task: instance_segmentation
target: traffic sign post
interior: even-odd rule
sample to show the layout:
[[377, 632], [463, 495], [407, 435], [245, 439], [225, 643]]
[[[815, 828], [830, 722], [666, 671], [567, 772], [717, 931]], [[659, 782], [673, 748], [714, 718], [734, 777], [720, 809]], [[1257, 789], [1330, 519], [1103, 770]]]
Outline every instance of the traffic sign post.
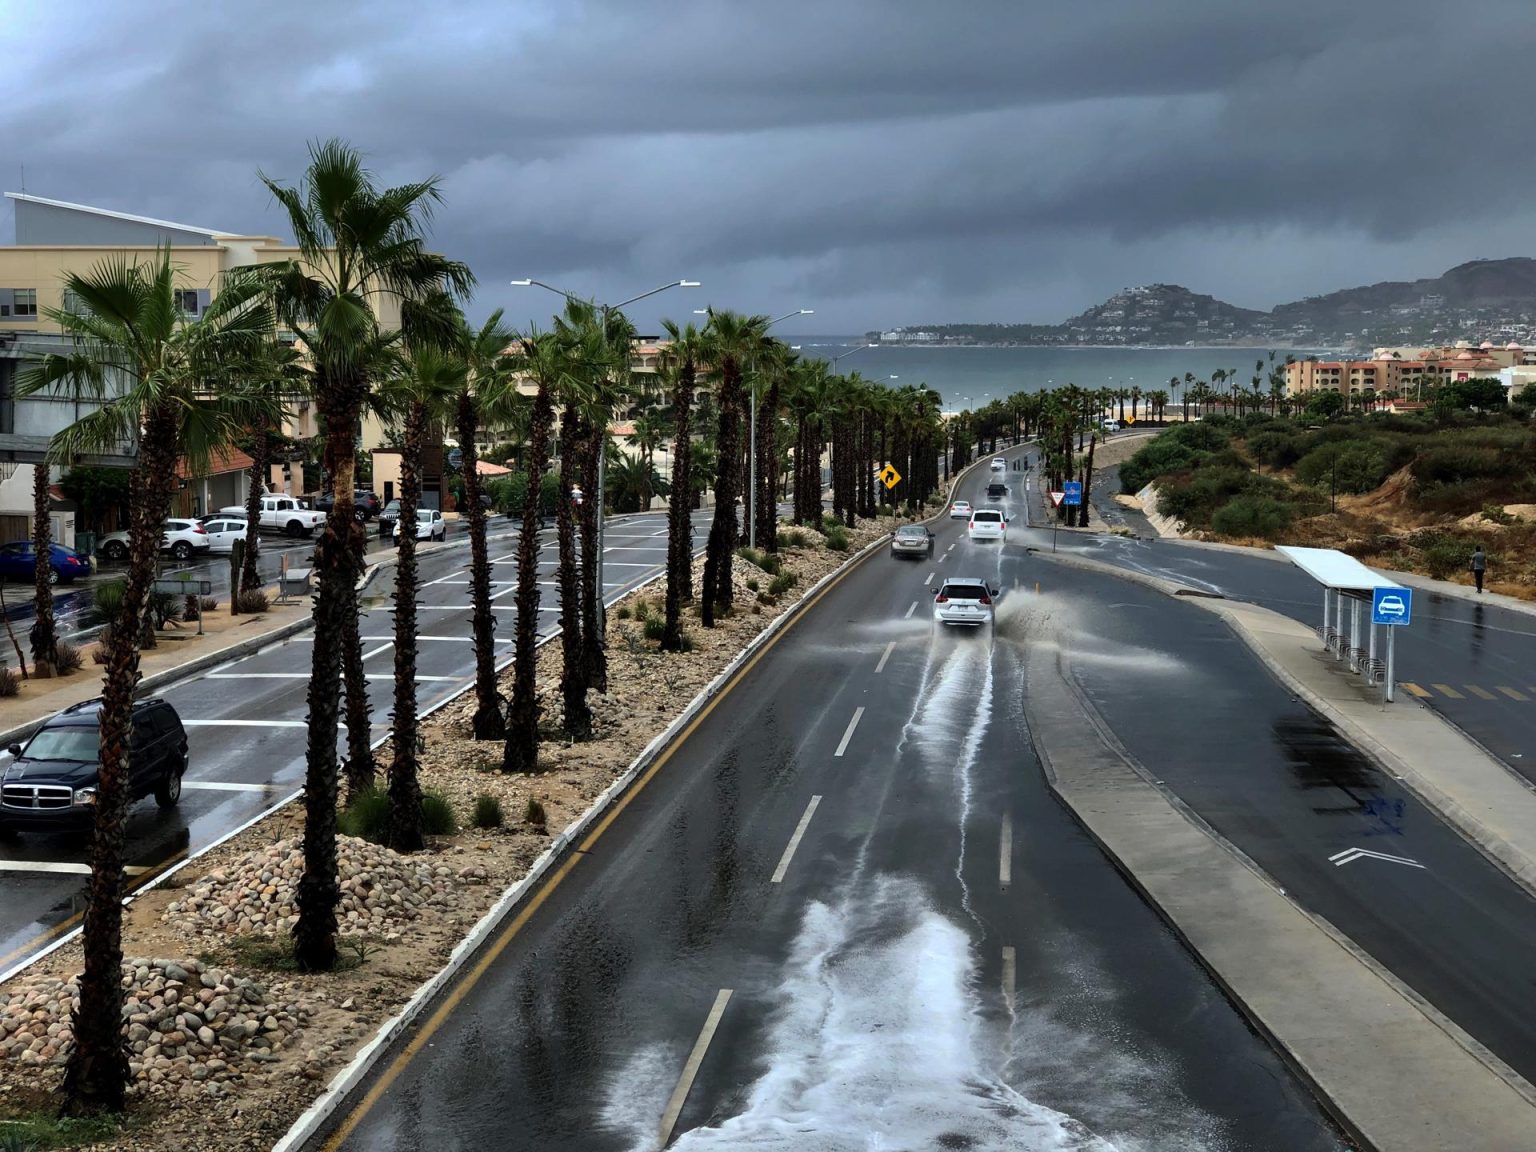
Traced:
[[1372, 590], [1371, 621], [1373, 632], [1376, 625], [1388, 626], [1384, 690], [1384, 702], [1393, 702], [1395, 682], [1395, 628], [1410, 625], [1412, 613], [1412, 589], [1405, 587], [1379, 587]]

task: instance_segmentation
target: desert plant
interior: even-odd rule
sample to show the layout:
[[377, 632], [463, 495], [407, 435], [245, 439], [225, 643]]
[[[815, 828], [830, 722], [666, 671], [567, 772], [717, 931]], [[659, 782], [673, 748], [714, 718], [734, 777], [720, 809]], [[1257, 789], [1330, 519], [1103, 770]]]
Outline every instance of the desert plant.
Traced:
[[644, 621], [644, 635], [647, 640], [660, 641], [665, 631], [665, 619], [660, 616], [652, 615]]
[[7, 668], [0, 668], [0, 698], [18, 697], [22, 681], [20, 674], [14, 670]]
[[483, 829], [500, 828], [505, 821], [499, 797], [488, 793], [482, 793], [475, 798], [470, 823], [476, 828]]
[[376, 843], [384, 843], [388, 836], [390, 811], [388, 793], [377, 786], [356, 791], [345, 809], [338, 815], [337, 830], [339, 834], [357, 837]]
[[1445, 579], [1466, 568], [1472, 548], [1453, 536], [1432, 534], [1414, 542], [1419, 546], [1427, 572], [1435, 579]]
[[80, 670], [83, 666], [83, 655], [78, 647], [65, 641], [59, 641], [56, 646], [56, 657], [55, 670], [59, 676], [69, 675]]
[[799, 528], [780, 531], [777, 535], [777, 544], [780, 549], [791, 547], [805, 547], [809, 542], [808, 534]]
[[265, 592], [260, 590], [248, 590], [238, 594], [236, 601], [238, 609], [241, 614], [263, 614], [269, 610], [270, 602]]
[[440, 792], [425, 789], [422, 794], [422, 831], [428, 835], [450, 835], [457, 830], [457, 821], [451, 805], [446, 796]]
[[643, 622], [649, 619], [652, 613], [652, 607], [645, 599], [637, 599], [634, 604], [633, 609], [634, 618]]
[[531, 796], [526, 803], [524, 814], [524, 821], [528, 824], [541, 830], [547, 826], [547, 814], [541, 802]]
[[617, 618], [621, 620], [627, 620], [631, 618], [632, 612], [628, 605], [619, 605], [616, 611]]
[[748, 590], [754, 592], [754, 593], [759, 591], [760, 585], [759, 581], [754, 578], [748, 578], [745, 583]]
[[218, 600], [213, 597], [202, 597], [199, 601], [199, 607], [201, 611], [206, 612], [216, 611], [219, 606]]
[[793, 573], [785, 572], [774, 578], [768, 589], [769, 594], [776, 597], [785, 594], [796, 582], [797, 578]]
[[828, 549], [837, 552], [847, 552], [850, 545], [846, 530], [841, 527], [828, 528], [825, 534], [825, 541]]
[[1247, 494], [1236, 497], [1214, 512], [1211, 518], [1211, 525], [1214, 530], [1227, 536], [1272, 538], [1286, 529], [1292, 521], [1292, 508], [1271, 496], [1259, 494]]

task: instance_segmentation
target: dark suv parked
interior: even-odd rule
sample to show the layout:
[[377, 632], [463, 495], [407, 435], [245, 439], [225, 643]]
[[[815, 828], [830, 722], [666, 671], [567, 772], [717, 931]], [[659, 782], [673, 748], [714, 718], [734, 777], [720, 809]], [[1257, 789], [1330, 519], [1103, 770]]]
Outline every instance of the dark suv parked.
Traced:
[[[93, 817], [99, 770], [99, 714], [102, 701], [98, 697], [72, 706], [50, 717], [23, 747], [13, 744], [8, 750], [14, 758], [0, 777], [0, 830], [17, 831], [88, 825]], [[188, 763], [187, 735], [174, 707], [159, 698], [149, 698], [133, 704], [130, 755], [130, 804], [153, 794], [161, 808], [173, 807], [180, 799], [182, 778]]]
[[[377, 494], [367, 490], [356, 489], [353, 494], [354, 504], [354, 515], [357, 520], [365, 522], [378, 514], [381, 509], [381, 502]], [[329, 513], [334, 503], [334, 493], [327, 492], [315, 498], [313, 503], [315, 510]]]

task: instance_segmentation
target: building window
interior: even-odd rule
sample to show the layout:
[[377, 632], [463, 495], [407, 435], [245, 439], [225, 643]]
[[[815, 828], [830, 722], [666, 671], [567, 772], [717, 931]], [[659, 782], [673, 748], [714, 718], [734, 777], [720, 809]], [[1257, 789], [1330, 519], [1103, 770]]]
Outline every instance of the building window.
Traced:
[[197, 314], [199, 310], [198, 292], [193, 288], [192, 290], [176, 290], [175, 294], [177, 307], [182, 311], [192, 314]]
[[14, 319], [19, 318], [35, 318], [37, 314], [36, 289], [0, 289], [0, 318]]

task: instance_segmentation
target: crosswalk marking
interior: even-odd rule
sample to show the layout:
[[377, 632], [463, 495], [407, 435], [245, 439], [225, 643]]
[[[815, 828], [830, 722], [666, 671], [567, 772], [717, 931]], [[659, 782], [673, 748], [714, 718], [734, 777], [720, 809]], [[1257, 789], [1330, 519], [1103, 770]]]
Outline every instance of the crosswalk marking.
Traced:
[[1399, 686], [1412, 695], [1419, 698], [1427, 698], [1433, 694], [1413, 682], [1400, 682]]
[[1444, 695], [1452, 699], [1464, 699], [1463, 695], [1447, 684], [1435, 683], [1431, 686]]
[[1466, 690], [1479, 698], [1487, 700], [1494, 700], [1497, 698], [1494, 694], [1479, 686], [1475, 685], [1465, 685]]
[[1519, 701], [1526, 701], [1530, 698], [1523, 693], [1511, 687], [1503, 686], [1498, 686], [1497, 690], [1501, 693], [1510, 698]]

